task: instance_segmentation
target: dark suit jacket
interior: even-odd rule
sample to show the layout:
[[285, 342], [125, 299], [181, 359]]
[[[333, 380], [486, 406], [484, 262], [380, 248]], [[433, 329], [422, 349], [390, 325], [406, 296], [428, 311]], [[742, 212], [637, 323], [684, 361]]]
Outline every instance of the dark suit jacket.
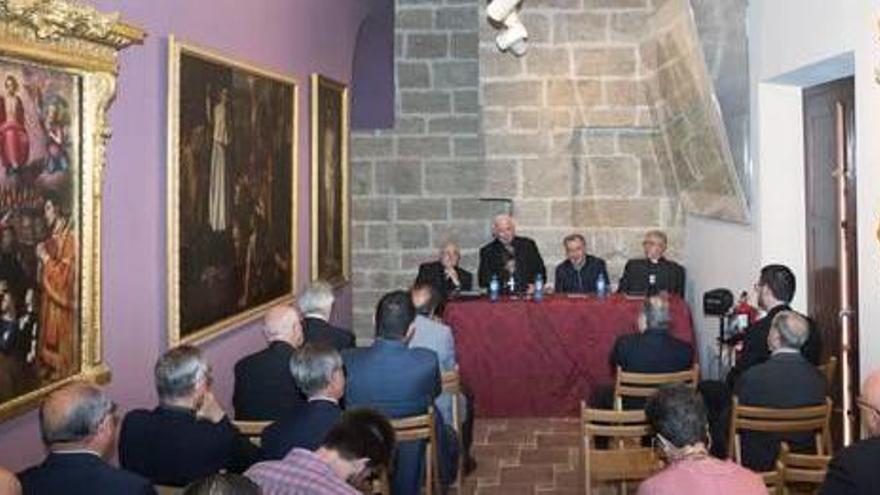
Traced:
[[261, 457], [265, 460], [273, 460], [282, 459], [293, 448], [301, 448], [314, 451], [320, 446], [326, 435], [342, 414], [342, 410], [336, 403], [326, 400], [312, 400], [305, 407], [298, 409], [266, 428], [261, 435]]
[[304, 405], [306, 399], [299, 390], [290, 371], [290, 359], [294, 351], [293, 347], [283, 342], [273, 342], [265, 349], [241, 359], [235, 365], [234, 370], [235, 378], [233, 398], [233, 406], [236, 420], [275, 420]]
[[[737, 382], [734, 391], [742, 405], [747, 405], [780, 408], [792, 408], [823, 404], [827, 393], [826, 381], [815, 366], [810, 363], [799, 353], [778, 353], [773, 355], [765, 362], [754, 366], [744, 373]], [[743, 465], [756, 471], [767, 471], [773, 469], [778, 453], [780, 440], [787, 441], [794, 451], [814, 452], [814, 437], [813, 433], [775, 434], [768, 434], [757, 432], [742, 432], [742, 447]]]
[[473, 276], [470, 272], [459, 267], [455, 267], [458, 275], [460, 284], [458, 288], [445, 276], [445, 268], [439, 260], [433, 262], [423, 263], [419, 267], [416, 283], [430, 283], [440, 295], [446, 297], [457, 290], [464, 291], [471, 291], [473, 288]]
[[355, 337], [353, 333], [347, 330], [334, 326], [319, 318], [311, 317], [306, 317], [303, 321], [304, 342], [309, 343], [320, 343], [334, 348], [340, 352], [344, 350], [355, 346]]
[[[411, 349], [403, 342], [377, 338], [371, 347], [346, 351], [344, 358], [347, 375], [345, 395], [347, 408], [368, 407], [376, 409], [394, 418], [424, 414], [441, 391], [441, 378], [437, 355], [428, 349], [415, 348]], [[408, 442], [398, 446], [397, 466], [392, 483], [392, 493], [416, 494], [420, 491], [424, 444]], [[448, 451], [449, 446], [444, 444], [446, 436], [440, 435], [440, 452]], [[441, 454], [441, 464], [455, 461]]]
[[[546, 268], [543, 260], [535, 243], [532, 239], [523, 237], [515, 237], [512, 242], [516, 266], [515, 278], [518, 290], [524, 290], [528, 284], [534, 283], [536, 276], [540, 273], [546, 282]], [[496, 239], [481, 248], [480, 253], [480, 260], [478, 274], [480, 287], [488, 287], [493, 275], [497, 275], [503, 287], [508, 277], [506, 267], [506, 261], [509, 255], [500, 240]]]
[[[618, 337], [613, 348], [610, 361], [613, 367], [619, 366], [625, 371], [643, 373], [666, 373], [682, 371], [689, 369], [693, 366], [694, 351], [692, 345], [670, 336], [667, 329], [647, 329], [643, 333], [622, 335]], [[644, 407], [645, 399], [639, 398], [626, 398], [623, 405], [627, 409], [639, 409]]]
[[149, 480], [131, 472], [115, 468], [96, 455], [88, 453], [70, 453], [66, 454], [50, 453], [42, 464], [31, 467], [18, 474], [24, 495], [50, 495], [54, 494], [77, 495], [125, 495], [129, 494], [142, 495], [154, 495], [156, 492]]
[[[768, 345], [768, 337], [773, 318], [782, 311], [792, 311], [789, 305], [781, 305], [769, 310], [765, 317], [753, 323], [740, 335], [730, 339], [729, 343], [734, 343], [739, 340], [743, 340], [743, 349], [737, 359], [736, 365], [729, 373], [727, 379], [728, 385], [732, 387], [743, 373], [751, 367], [764, 362], [770, 357], [770, 351]], [[821, 336], [810, 319], [810, 333], [807, 341], [801, 351], [805, 358], [814, 365], [818, 365], [821, 353]]]
[[610, 290], [610, 280], [607, 272], [605, 260], [587, 254], [585, 262], [580, 270], [576, 270], [570, 260], [566, 260], [556, 266], [554, 289], [556, 293], [592, 293], [596, 292], [596, 286], [599, 275], [603, 276], [606, 283], [607, 290]]
[[880, 460], [880, 437], [874, 437], [857, 442], [842, 450], [832, 459], [823, 485], [820, 494], [825, 495], [872, 495], [877, 493], [880, 486], [880, 469], [878, 469], [878, 460]]
[[662, 258], [655, 263], [645, 258], [630, 260], [626, 263], [623, 274], [619, 282], [618, 291], [627, 294], [646, 294], [651, 290], [650, 283], [650, 275], [655, 275], [654, 291], [666, 291], [677, 294], [683, 297], [685, 290], [685, 269], [676, 262]]
[[258, 450], [235, 427], [227, 417], [215, 424], [208, 421], [196, 418], [194, 411], [178, 407], [160, 406], [151, 411], [137, 410], [129, 412], [122, 423], [119, 442], [119, 460], [122, 467], [143, 475], [156, 484], [163, 485], [182, 486], [223, 469], [238, 473], [242, 472], [258, 459]]

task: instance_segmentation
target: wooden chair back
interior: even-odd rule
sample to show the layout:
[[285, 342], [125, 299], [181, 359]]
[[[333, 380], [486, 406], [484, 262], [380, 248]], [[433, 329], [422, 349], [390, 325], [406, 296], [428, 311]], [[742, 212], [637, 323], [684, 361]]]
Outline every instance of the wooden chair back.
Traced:
[[263, 430], [271, 424], [271, 421], [233, 421], [233, 423], [242, 435], [246, 436], [251, 443], [258, 447], [261, 445], [261, 437]]
[[181, 495], [184, 491], [184, 487], [178, 487], [162, 485], [153, 485], [159, 495]]
[[[425, 414], [390, 420], [395, 432], [397, 442], [426, 441], [425, 454], [425, 495], [433, 495], [435, 488], [435, 484], [439, 485], [439, 465], [436, 450], [437, 440], [435, 434], [434, 410], [432, 405]], [[387, 469], [382, 469], [375, 478], [372, 487], [372, 493], [390, 495], [390, 474]]]
[[[624, 493], [626, 481], [641, 481], [651, 476], [658, 469], [659, 465], [654, 449], [641, 446], [641, 439], [652, 434], [651, 428], [642, 410], [624, 411], [591, 409], [581, 402], [581, 423], [583, 448], [585, 493], [591, 495], [593, 482], [619, 482]], [[606, 438], [609, 444], [607, 449], [595, 449], [597, 438]]]
[[463, 475], [463, 466], [464, 460], [467, 454], [464, 450], [464, 446], [462, 440], [462, 424], [464, 419], [460, 397], [462, 391], [460, 374], [458, 364], [454, 369], [450, 371], [442, 373], [441, 378], [443, 392], [450, 395], [452, 403], [452, 424], [456, 434], [456, 440], [458, 447], [459, 459], [456, 479], [453, 486], [460, 492], [461, 482]]
[[[832, 403], [830, 398], [826, 398], [826, 402], [822, 405], [784, 409], [740, 405], [738, 398], [734, 395], [729, 436], [729, 457], [738, 463], [742, 464], [742, 448], [740, 432], [745, 431], [776, 433], [811, 432], [815, 434], [816, 452], [819, 456], [831, 452], [830, 422]], [[770, 480], [770, 475], [765, 475], [765, 481]]]
[[838, 359], [832, 355], [826, 363], [817, 367], [821, 374], [825, 377], [827, 386], [830, 388], [834, 383], [835, 376], [838, 364]]
[[617, 367], [614, 396], [615, 409], [623, 410], [623, 397], [646, 398], [653, 396], [659, 388], [669, 385], [684, 384], [696, 390], [699, 379], [699, 366], [695, 364], [691, 369], [679, 372], [667, 373], [647, 373], [627, 372]]
[[[786, 442], [782, 442], [780, 449], [780, 454], [776, 464], [779, 475], [776, 487], [776, 495], [789, 495], [793, 493], [801, 493], [808, 489], [810, 493], [817, 493], [824, 482], [831, 456], [827, 455], [792, 454], [789, 446]], [[797, 487], [793, 492], [792, 487]]]

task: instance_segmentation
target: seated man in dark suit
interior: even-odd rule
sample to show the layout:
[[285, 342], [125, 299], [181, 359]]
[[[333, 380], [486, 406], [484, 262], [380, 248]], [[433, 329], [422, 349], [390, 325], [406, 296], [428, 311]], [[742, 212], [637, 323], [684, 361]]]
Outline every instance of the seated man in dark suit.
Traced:
[[473, 274], [459, 267], [459, 262], [461, 257], [459, 246], [455, 243], [450, 241], [445, 244], [441, 251], [439, 260], [420, 264], [415, 284], [427, 283], [432, 285], [438, 293], [445, 299], [456, 292], [473, 290]]
[[[624, 371], [642, 373], [668, 373], [689, 370], [693, 365], [694, 351], [691, 345], [669, 335], [670, 319], [668, 300], [662, 296], [652, 296], [645, 299], [639, 321], [640, 333], [623, 335], [617, 338], [610, 357], [612, 367], [619, 367]], [[628, 398], [624, 403], [625, 409], [637, 409], [644, 406], [645, 401], [634, 398]]]
[[242, 472], [257, 460], [258, 450], [234, 426], [218, 403], [211, 390], [210, 368], [198, 349], [192, 346], [185, 345], [169, 350], [159, 358], [154, 370], [159, 406], [151, 411], [142, 409], [129, 412], [122, 423], [119, 446], [119, 460], [121, 465], [150, 479], [154, 484], [182, 486], [223, 469], [238, 473]]
[[579, 234], [572, 234], [564, 237], [563, 244], [568, 258], [557, 266], [555, 272], [554, 290], [558, 293], [577, 293], [584, 294], [597, 292], [597, 282], [601, 276], [608, 288], [609, 282], [605, 260], [587, 254], [585, 238]]
[[[40, 425], [42, 438], [50, 453], [42, 464], [27, 469], [18, 475], [25, 495], [54, 494], [153, 494], [157, 493], [148, 480], [136, 474], [113, 467], [106, 460], [112, 457], [117, 435], [117, 420], [115, 414], [115, 405], [94, 385], [77, 381], [51, 393], [42, 404], [40, 410]], [[0, 493], [6, 493], [0, 485]]]
[[620, 293], [643, 295], [666, 291], [683, 297], [685, 290], [685, 270], [681, 265], [664, 257], [667, 246], [667, 236], [663, 231], [653, 230], [646, 233], [643, 243], [645, 258], [629, 260], [626, 264], [618, 288]]
[[826, 477], [820, 495], [874, 495], [880, 486], [880, 470], [877, 465], [880, 458], [880, 371], [873, 371], [863, 383], [860, 397], [856, 400], [861, 412], [860, 416], [868, 437], [843, 449], [836, 454], [829, 465]]
[[[761, 269], [759, 280], [755, 286], [759, 306], [767, 312], [765, 317], [750, 325], [744, 332], [729, 340], [730, 345], [742, 340], [743, 347], [735, 366], [728, 374], [727, 381], [731, 387], [742, 374], [751, 367], [764, 362], [770, 357], [770, 350], [768, 346], [768, 340], [771, 324], [776, 315], [784, 311], [793, 311], [789, 305], [795, 294], [796, 284], [795, 274], [785, 265], [767, 265]], [[814, 365], [819, 365], [821, 350], [821, 336], [813, 324], [809, 321], [809, 336], [801, 351], [805, 358]]]
[[335, 300], [331, 285], [323, 281], [316, 281], [300, 295], [297, 302], [301, 311], [304, 315], [303, 324], [304, 339], [306, 343], [321, 343], [334, 348], [340, 352], [344, 350], [355, 346], [355, 336], [351, 331], [334, 326], [329, 323]]
[[[803, 357], [800, 350], [809, 337], [809, 323], [803, 316], [791, 311], [782, 311], [774, 317], [768, 338], [771, 355], [767, 361], [752, 367], [741, 376], [735, 385], [734, 392], [742, 405], [778, 408], [793, 408], [824, 404], [827, 391], [825, 380], [816, 368]], [[744, 466], [756, 471], [767, 471], [773, 469], [778, 455], [780, 441], [787, 441], [794, 451], [814, 451], [814, 436], [811, 432], [780, 435], [746, 431], [741, 434], [742, 442], [742, 461]]]
[[308, 403], [285, 416], [265, 429], [261, 437], [262, 459], [282, 459], [294, 447], [313, 450], [318, 448], [327, 433], [342, 414], [339, 402], [343, 395], [345, 387], [345, 378], [341, 356], [335, 349], [319, 343], [306, 345], [295, 353], [291, 360], [290, 371], [294, 377], [298, 386], [308, 397]]
[[481, 248], [478, 275], [480, 287], [488, 287], [493, 276], [497, 277], [503, 289], [510, 291], [509, 282], [512, 277], [514, 284], [513, 292], [532, 292], [536, 278], [539, 274], [546, 281], [546, 268], [537, 246], [533, 240], [529, 238], [516, 236], [516, 228], [513, 218], [509, 215], [504, 214], [494, 217], [492, 232], [495, 239]]
[[[399, 418], [424, 414], [441, 392], [441, 376], [437, 356], [434, 352], [419, 348], [410, 349], [407, 345], [415, 330], [414, 321], [417, 314], [409, 293], [402, 291], [387, 293], [379, 302], [376, 311], [376, 339], [371, 347], [346, 351], [343, 356], [347, 373], [345, 395], [348, 407], [371, 407], [383, 412], [393, 418]], [[407, 494], [419, 494], [424, 466], [424, 443], [405, 442], [399, 446], [397, 463], [392, 482], [392, 493]], [[442, 420], [438, 418], [436, 422], [438, 432], [438, 444], [441, 478], [448, 482], [454, 478], [456, 453]]]
[[294, 350], [303, 344], [303, 330], [300, 322], [301, 316], [298, 308], [288, 305], [281, 305], [270, 309], [264, 319], [263, 333], [268, 343], [268, 348], [243, 358], [236, 363], [234, 369], [235, 379], [233, 397], [233, 406], [236, 420], [275, 420], [305, 405], [305, 397], [297, 387], [290, 373], [289, 363]]

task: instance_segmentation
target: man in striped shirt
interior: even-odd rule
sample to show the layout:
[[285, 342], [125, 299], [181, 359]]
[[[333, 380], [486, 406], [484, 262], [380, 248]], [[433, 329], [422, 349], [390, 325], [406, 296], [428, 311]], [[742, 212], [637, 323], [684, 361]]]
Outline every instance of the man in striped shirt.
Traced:
[[316, 451], [294, 448], [282, 460], [257, 463], [244, 474], [259, 485], [264, 495], [356, 495], [360, 493], [355, 487], [362, 483], [373, 469], [389, 465], [395, 442], [394, 430], [388, 420], [380, 413], [365, 409], [347, 411], [330, 431], [321, 446]]

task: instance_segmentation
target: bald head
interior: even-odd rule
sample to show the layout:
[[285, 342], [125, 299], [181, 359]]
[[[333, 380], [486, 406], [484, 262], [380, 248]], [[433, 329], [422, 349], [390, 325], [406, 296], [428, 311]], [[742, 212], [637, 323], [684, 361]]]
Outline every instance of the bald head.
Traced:
[[21, 486], [14, 474], [0, 466], [0, 495], [22, 495]]
[[515, 236], [515, 223], [512, 217], [508, 214], [500, 214], [493, 218], [492, 231], [493, 235], [505, 244], [509, 244]]
[[880, 370], [875, 370], [865, 379], [862, 385], [861, 394], [859, 398], [859, 404], [862, 409], [862, 415], [863, 422], [867, 429], [870, 437], [880, 436]]
[[777, 314], [774, 318], [771, 324], [771, 329], [768, 338], [768, 345], [771, 350], [785, 349], [798, 350], [805, 344], [809, 336], [809, 322], [801, 315], [793, 311], [784, 311]]
[[103, 455], [107, 454], [106, 450], [112, 445], [112, 435], [109, 439], [102, 436], [102, 426], [107, 418], [112, 416], [115, 406], [98, 387], [83, 381], [75, 381], [49, 394], [40, 409], [40, 426], [44, 443], [50, 448], [66, 447], [83, 448], [90, 448]]
[[301, 313], [297, 307], [290, 305], [280, 305], [274, 307], [269, 310], [264, 319], [264, 332], [266, 339], [270, 342], [279, 341], [286, 342], [294, 347], [298, 347], [302, 344], [303, 338], [303, 334], [301, 324]]

